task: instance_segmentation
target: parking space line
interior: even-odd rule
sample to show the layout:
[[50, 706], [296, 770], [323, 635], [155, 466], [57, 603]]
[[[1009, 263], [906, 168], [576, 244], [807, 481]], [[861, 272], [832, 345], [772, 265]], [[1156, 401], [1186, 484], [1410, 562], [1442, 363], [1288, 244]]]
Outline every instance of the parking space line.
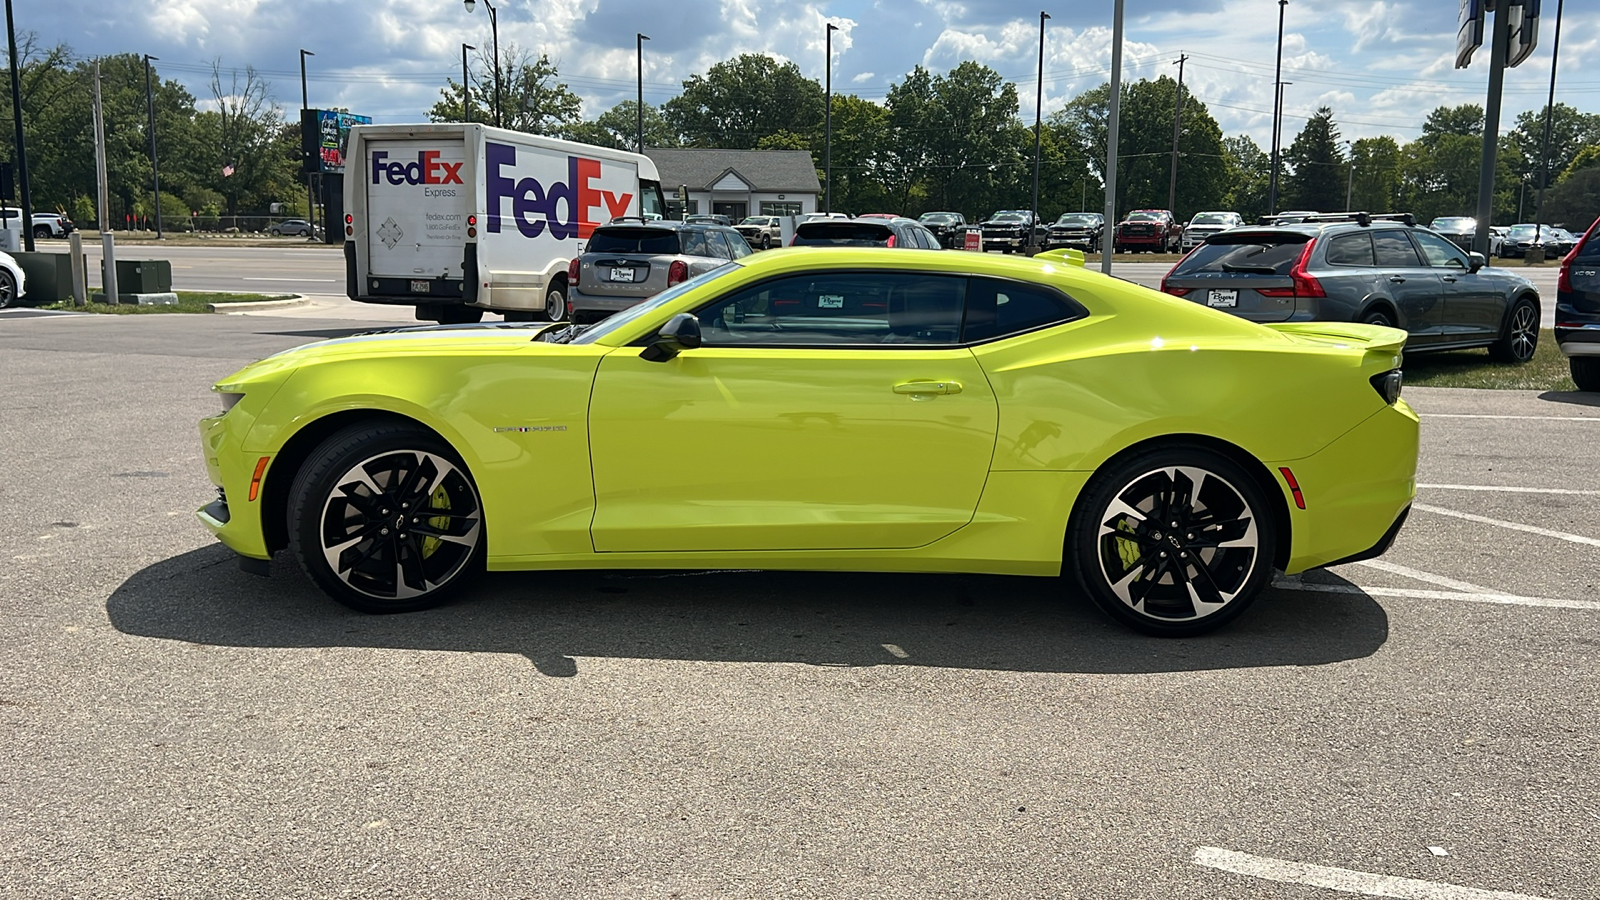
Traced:
[[1585, 421], [1600, 422], [1600, 416], [1535, 416], [1492, 414], [1453, 414], [1429, 413], [1421, 416], [1425, 418], [1496, 419], [1528, 420], [1545, 421]]
[[1447, 484], [1418, 484], [1417, 489], [1446, 490], [1477, 492], [1491, 492], [1581, 496], [1600, 496], [1600, 490], [1564, 489], [1528, 487]]
[[1509, 594], [1358, 586], [1351, 584], [1328, 584], [1299, 581], [1286, 578], [1274, 581], [1270, 586], [1281, 590], [1302, 591], [1415, 599], [1448, 600], [1508, 605], [1600, 611], [1600, 601], [1567, 600], [1554, 598], [1529, 597]]
[[1381, 560], [1376, 559], [1357, 562], [1353, 564], [1387, 572], [1431, 584], [1437, 587], [1463, 592], [1479, 594], [1491, 594], [1500, 593], [1493, 589]]
[[1191, 860], [1197, 865], [1276, 882], [1304, 885], [1347, 893], [1407, 900], [1542, 900], [1531, 895], [1473, 888], [1450, 884], [1398, 877], [1258, 856], [1214, 847], [1198, 847]]
[[1551, 530], [1525, 524], [1500, 520], [1433, 506], [1426, 504], [1414, 503], [1412, 509], [1419, 511], [1462, 519], [1468, 521], [1491, 525], [1557, 539], [1578, 544], [1600, 547], [1600, 539]]

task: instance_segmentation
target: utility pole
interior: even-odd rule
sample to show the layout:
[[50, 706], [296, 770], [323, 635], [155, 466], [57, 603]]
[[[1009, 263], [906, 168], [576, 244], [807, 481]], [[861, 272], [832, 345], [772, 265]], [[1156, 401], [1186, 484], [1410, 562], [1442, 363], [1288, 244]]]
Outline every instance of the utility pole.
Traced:
[[1503, 78], [1508, 56], [1510, 23], [1508, 4], [1501, 0], [1488, 23], [1492, 29], [1489, 69], [1488, 95], [1486, 100], [1477, 209], [1477, 226], [1472, 249], [1488, 258], [1490, 232], [1493, 211], [1493, 192], [1496, 170]]
[[1124, 0], [1114, 0], [1114, 10], [1112, 52], [1109, 93], [1107, 148], [1104, 211], [1105, 227], [1114, 230], [1111, 244], [1112, 252], [1107, 252], [1106, 241], [1102, 237], [1101, 246], [1101, 272], [1109, 276], [1115, 247], [1118, 149], [1120, 117], [1120, 97], [1124, 12]]
[[1353, 177], [1355, 169], [1355, 154], [1353, 142], [1347, 141], [1350, 148], [1350, 158], [1348, 170], [1346, 206], [1346, 212], [1353, 211], [1352, 203], [1353, 189]]
[[1036, 250], [1038, 245], [1038, 234], [1040, 223], [1039, 197], [1041, 150], [1043, 70], [1046, 22], [1050, 17], [1046, 12], [1040, 11], [1040, 34], [1038, 68], [1038, 79], [1036, 93], [1035, 153], [1032, 193], [1031, 218], [1029, 229], [1028, 247], [1030, 251]]
[[[1549, 157], [1551, 137], [1553, 108], [1559, 50], [1560, 33], [1564, 0], [1557, 0], [1557, 10], [1553, 41], [1550, 85], [1544, 124], [1541, 175], [1536, 196], [1536, 217], [1539, 222], [1543, 223], [1543, 196], [1549, 180]], [[1519, 220], [1522, 218], [1519, 210]]]
[[11, 0], [5, 0], [6, 19], [10, 56], [10, 75], [17, 164], [17, 177], [20, 194], [22, 225], [22, 238], [24, 249], [32, 253], [35, 249], [32, 227], [30, 182], [26, 158], [25, 143], [22, 119], [18, 57]]
[[153, 177], [153, 190], [157, 240], [163, 239], [163, 226], [162, 221], [155, 123], [150, 63], [160, 59], [146, 54], [144, 56], [146, 77], [149, 143]]
[[470, 123], [471, 119], [470, 105], [471, 101], [470, 91], [468, 61], [468, 51], [477, 49], [473, 46], [462, 43], [462, 77], [463, 99], [463, 122]]
[[[306, 71], [306, 56], [315, 56], [315, 53], [303, 49], [299, 49], [302, 95], [302, 122], [304, 122], [304, 111], [309, 109], [308, 102]], [[312, 233], [308, 240], [315, 241], [315, 206], [314, 193], [312, 185], [314, 176], [307, 172], [307, 192], [308, 206], [306, 219], [311, 225]], [[320, 168], [320, 153], [319, 155], [319, 170]]]
[[1186, 54], [1180, 53], [1180, 59], [1175, 63], [1179, 68], [1179, 73], [1177, 87], [1177, 99], [1175, 104], [1174, 123], [1174, 131], [1171, 156], [1168, 209], [1177, 217], [1176, 206], [1176, 189], [1179, 149], [1179, 141], [1181, 130], [1181, 116], [1183, 104], [1184, 65], [1187, 59]]
[[825, 30], [825, 88], [826, 94], [825, 117], [825, 172], [824, 213], [831, 213], [831, 190], [832, 186], [831, 169], [831, 59], [831, 35], [839, 27], [829, 22]]
[[643, 102], [642, 97], [642, 42], [651, 38], [641, 33], [636, 33], [637, 67], [637, 76], [638, 80], [637, 87], [636, 118], [636, 151], [642, 155], [644, 149], [642, 119]]
[[1288, 0], [1279, 0], [1280, 15], [1278, 28], [1277, 59], [1275, 70], [1275, 96], [1274, 115], [1272, 131], [1271, 166], [1269, 182], [1268, 214], [1276, 214], [1278, 202], [1282, 111], [1282, 82], [1281, 78], [1284, 17]]
[[114, 305], [119, 302], [119, 295], [115, 263], [114, 235], [111, 228], [104, 125], [102, 112], [100, 64], [97, 60], [93, 66], [93, 123], [97, 180], [98, 224], [101, 234], [103, 253], [102, 289], [107, 303]]

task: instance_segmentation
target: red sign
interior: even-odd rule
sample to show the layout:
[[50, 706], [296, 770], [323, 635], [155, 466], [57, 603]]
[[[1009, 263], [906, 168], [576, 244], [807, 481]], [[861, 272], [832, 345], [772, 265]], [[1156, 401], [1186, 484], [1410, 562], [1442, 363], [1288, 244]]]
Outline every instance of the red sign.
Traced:
[[965, 233], [964, 240], [963, 249], [969, 251], [978, 252], [982, 252], [982, 236], [981, 229], [977, 228], [968, 228]]

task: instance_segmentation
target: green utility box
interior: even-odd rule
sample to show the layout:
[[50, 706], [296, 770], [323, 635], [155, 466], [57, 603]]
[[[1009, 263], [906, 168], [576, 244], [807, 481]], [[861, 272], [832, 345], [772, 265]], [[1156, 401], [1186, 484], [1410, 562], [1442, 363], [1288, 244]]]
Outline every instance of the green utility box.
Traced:
[[37, 306], [71, 299], [73, 283], [70, 254], [45, 252], [16, 252], [11, 254], [23, 271], [25, 278], [25, 294], [21, 301], [26, 305]]
[[[167, 293], [172, 291], [172, 276], [170, 260], [129, 260], [117, 259], [116, 264], [117, 287], [119, 295]], [[104, 264], [102, 260], [101, 269], [101, 286], [105, 284]]]

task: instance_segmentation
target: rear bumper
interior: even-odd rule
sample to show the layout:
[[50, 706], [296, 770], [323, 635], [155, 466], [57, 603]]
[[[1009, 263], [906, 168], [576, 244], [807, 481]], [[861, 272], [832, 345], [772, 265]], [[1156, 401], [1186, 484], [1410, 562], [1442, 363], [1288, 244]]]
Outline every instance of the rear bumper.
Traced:
[[1577, 328], [1555, 328], [1555, 337], [1561, 352], [1568, 357], [1581, 356], [1600, 356], [1600, 321]]
[[600, 312], [613, 313], [628, 309], [650, 298], [647, 297], [615, 297], [587, 294], [575, 288], [570, 288], [568, 294], [569, 308], [575, 312]]

